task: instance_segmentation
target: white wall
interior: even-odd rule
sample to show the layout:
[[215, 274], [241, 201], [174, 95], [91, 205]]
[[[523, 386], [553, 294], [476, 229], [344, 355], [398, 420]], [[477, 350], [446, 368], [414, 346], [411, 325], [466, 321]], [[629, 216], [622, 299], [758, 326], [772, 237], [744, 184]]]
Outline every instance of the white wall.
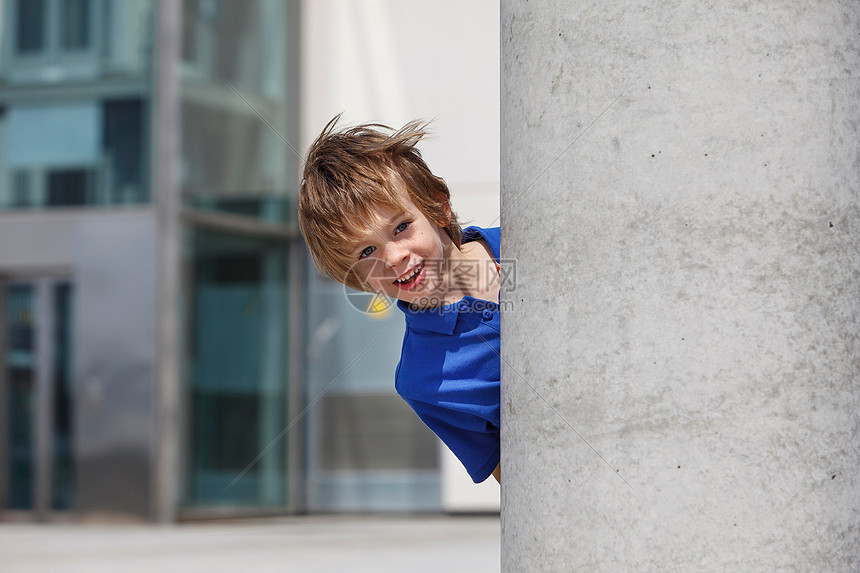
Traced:
[[[499, 10], [495, 0], [441, 1], [419, 0], [307, 0], [302, 10], [301, 145], [304, 151], [329, 119], [343, 111], [343, 125], [376, 120], [396, 128], [413, 119], [433, 119], [433, 137], [419, 146], [434, 174], [444, 178], [451, 189], [453, 206], [463, 224], [498, 225], [499, 205]], [[473, 485], [459, 462], [442, 446], [443, 504], [450, 510], [497, 510], [500, 489], [492, 478], [480, 486]]]
[[301, 136], [304, 150], [332, 116], [343, 111], [345, 123], [377, 121], [398, 127], [413, 119], [435, 119], [432, 130], [435, 136], [420, 146], [431, 169], [446, 180], [455, 195], [454, 209], [476, 224], [491, 224], [498, 214], [499, 158], [499, 19], [497, 3], [491, 0], [454, 1], [404, 0], [311, 0], [303, 5], [302, 107]]

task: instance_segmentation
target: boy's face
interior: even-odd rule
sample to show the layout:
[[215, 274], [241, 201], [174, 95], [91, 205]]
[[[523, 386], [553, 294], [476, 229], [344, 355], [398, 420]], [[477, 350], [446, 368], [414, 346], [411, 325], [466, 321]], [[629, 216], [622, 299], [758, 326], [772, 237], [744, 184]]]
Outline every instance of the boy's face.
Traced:
[[350, 255], [354, 261], [352, 269], [370, 289], [409, 303], [415, 303], [422, 307], [438, 306], [447, 302], [444, 298], [446, 292], [445, 265], [450, 249], [456, 248], [444, 230], [425, 216], [421, 210], [413, 203], [401, 183], [398, 188], [398, 193], [405, 210], [377, 208], [375, 220], [366, 222], [367, 228], [361, 231], [361, 238], [354, 243]]

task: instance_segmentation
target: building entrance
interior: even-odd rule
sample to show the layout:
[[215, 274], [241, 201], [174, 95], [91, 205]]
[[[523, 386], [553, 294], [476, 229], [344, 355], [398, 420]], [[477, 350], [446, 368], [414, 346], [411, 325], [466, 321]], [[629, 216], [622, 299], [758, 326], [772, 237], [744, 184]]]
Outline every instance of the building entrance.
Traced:
[[71, 361], [73, 286], [66, 277], [42, 277], [12, 278], [0, 276], [0, 513], [9, 515], [19, 513], [46, 520], [54, 513], [72, 509], [74, 502], [73, 398]]

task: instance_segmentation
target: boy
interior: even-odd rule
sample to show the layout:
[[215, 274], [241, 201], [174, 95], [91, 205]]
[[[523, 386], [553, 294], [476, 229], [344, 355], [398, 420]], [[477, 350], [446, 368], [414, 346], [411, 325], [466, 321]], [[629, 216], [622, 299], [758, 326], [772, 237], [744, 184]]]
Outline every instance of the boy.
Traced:
[[316, 266], [323, 274], [358, 290], [381, 293], [397, 299], [406, 319], [406, 332], [394, 382], [397, 392], [458, 457], [476, 484], [493, 474], [500, 482], [500, 405], [499, 228], [460, 227], [450, 205], [450, 193], [444, 181], [431, 173], [415, 145], [426, 135], [426, 124], [412, 122], [397, 131], [379, 124], [366, 124], [338, 132], [334, 128], [339, 116], [330, 121], [308, 151], [299, 198], [299, 222]]

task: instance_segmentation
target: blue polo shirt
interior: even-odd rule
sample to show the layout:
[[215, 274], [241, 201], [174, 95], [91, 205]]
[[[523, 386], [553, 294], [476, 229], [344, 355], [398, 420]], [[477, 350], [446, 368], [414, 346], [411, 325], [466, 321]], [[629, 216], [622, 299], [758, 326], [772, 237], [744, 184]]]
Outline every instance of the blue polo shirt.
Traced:
[[[498, 303], [467, 296], [457, 302], [432, 310], [412, 311], [408, 303], [398, 300], [398, 307], [405, 313], [406, 327], [400, 360], [395, 375], [395, 389], [422, 420], [453, 452], [463, 464], [475, 483], [488, 479], [500, 460], [500, 316]], [[498, 263], [500, 256], [500, 228], [468, 227], [462, 231], [462, 244], [484, 237]]]

